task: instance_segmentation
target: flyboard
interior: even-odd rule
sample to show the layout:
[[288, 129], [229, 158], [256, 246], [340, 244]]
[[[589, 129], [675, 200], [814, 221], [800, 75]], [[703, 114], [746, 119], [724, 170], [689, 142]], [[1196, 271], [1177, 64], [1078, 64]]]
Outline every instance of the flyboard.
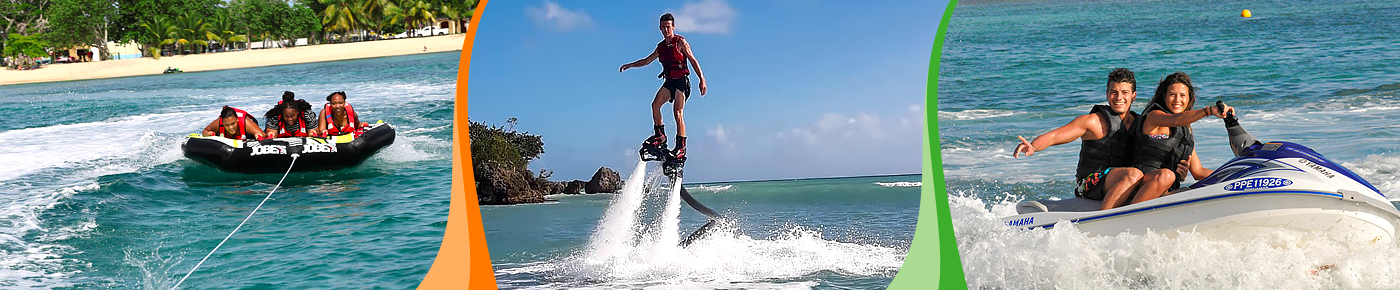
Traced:
[[[708, 217], [708, 221], [685, 238], [680, 241], [680, 246], [685, 247], [695, 240], [704, 236], [722, 217], [718, 213], [694, 199], [682, 185], [684, 159], [676, 159], [667, 149], [654, 146], [644, 143], [639, 152], [640, 157], [642, 161], [661, 161], [663, 174], [669, 178], [671, 194], [680, 196], [685, 203], [698, 212]], [[646, 162], [640, 162], [638, 166], [646, 166]]]

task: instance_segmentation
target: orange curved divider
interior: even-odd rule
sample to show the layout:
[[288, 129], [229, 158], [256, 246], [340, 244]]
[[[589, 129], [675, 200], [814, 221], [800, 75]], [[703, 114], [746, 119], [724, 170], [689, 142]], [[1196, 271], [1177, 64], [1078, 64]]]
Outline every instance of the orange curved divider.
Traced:
[[468, 85], [472, 47], [487, 0], [482, 0], [475, 10], [464, 40], [459, 68], [454, 108], [452, 157], [453, 168], [449, 217], [444, 237], [436, 259], [418, 289], [496, 289], [497, 287], [484, 233], [476, 196], [475, 182], [467, 182], [474, 176], [471, 164], [470, 144], [467, 120], [468, 114]]

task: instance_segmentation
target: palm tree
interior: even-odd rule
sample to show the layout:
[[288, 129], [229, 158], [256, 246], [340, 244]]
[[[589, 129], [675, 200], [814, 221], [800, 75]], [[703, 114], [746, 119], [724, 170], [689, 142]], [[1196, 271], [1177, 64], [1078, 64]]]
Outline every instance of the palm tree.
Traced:
[[175, 19], [174, 24], [167, 33], [177, 46], [177, 50], [183, 51], [182, 47], [187, 47], [190, 45], [195, 45], [199, 47], [207, 47], [208, 43], [208, 35], [212, 29], [210, 24], [206, 22], [198, 16], [193, 16], [185, 13]]
[[424, 23], [430, 23], [436, 20], [433, 7], [430, 3], [420, 0], [399, 0], [399, 7], [403, 13], [403, 18], [409, 31], [410, 38], [415, 35], [414, 31], [419, 28]]
[[361, 22], [355, 6], [353, 0], [319, 0], [321, 4], [326, 5], [326, 7], [320, 14], [324, 31], [333, 32], [338, 31], [342, 33], [342, 37], [345, 37], [350, 31], [359, 27]]
[[211, 41], [219, 43], [221, 50], [227, 50], [228, 46], [236, 42], [248, 42], [247, 35], [240, 35], [233, 31], [235, 28], [235, 23], [229, 17], [228, 11], [224, 10], [217, 10], [219, 11], [212, 20], [211, 31], [208, 32], [206, 38]]
[[147, 39], [151, 43], [144, 44], [151, 55], [156, 59], [160, 59], [161, 47], [175, 42], [169, 37], [169, 33], [172, 29], [173, 25], [167, 17], [161, 15], [157, 15], [151, 19], [142, 21], [139, 25], [141, 28], [140, 33], [142, 37]]
[[401, 21], [401, 17], [400, 8], [393, 2], [389, 0], [362, 0], [358, 4], [362, 26], [365, 30], [372, 30], [377, 33], [381, 32], [387, 27], [396, 24]]

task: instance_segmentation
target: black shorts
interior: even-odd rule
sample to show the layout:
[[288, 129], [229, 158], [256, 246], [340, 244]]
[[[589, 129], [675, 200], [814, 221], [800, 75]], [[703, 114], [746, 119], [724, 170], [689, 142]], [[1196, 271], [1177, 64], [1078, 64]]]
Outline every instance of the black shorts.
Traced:
[[1109, 172], [1112, 168], [1107, 168], [1101, 171], [1096, 171], [1083, 178], [1077, 180], [1077, 185], [1075, 188], [1075, 195], [1078, 197], [1094, 200], [1103, 200], [1105, 196], [1104, 184], [1106, 183], [1106, 179]]
[[691, 95], [690, 91], [691, 87], [688, 76], [687, 78], [671, 79], [666, 79], [662, 87], [669, 90], [671, 94], [671, 99], [667, 102], [674, 102], [677, 91], [683, 92], [687, 99]]

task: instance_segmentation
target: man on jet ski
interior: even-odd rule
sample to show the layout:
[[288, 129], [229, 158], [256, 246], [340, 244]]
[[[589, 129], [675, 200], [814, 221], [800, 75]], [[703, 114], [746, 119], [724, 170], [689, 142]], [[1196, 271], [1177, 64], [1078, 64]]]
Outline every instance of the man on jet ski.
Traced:
[[1023, 153], [1028, 157], [1048, 147], [1068, 143], [1077, 139], [1083, 139], [1075, 176], [1077, 184], [1074, 191], [1076, 196], [1088, 199], [1105, 201], [1100, 209], [1108, 209], [1127, 200], [1129, 194], [1136, 189], [1143, 173], [1132, 165], [1132, 133], [1129, 128], [1140, 116], [1129, 109], [1136, 97], [1136, 80], [1133, 72], [1124, 68], [1117, 68], [1109, 74], [1106, 93], [1107, 105], [1095, 105], [1088, 114], [1081, 115], [1064, 126], [1038, 136], [1031, 142], [1018, 135], [1021, 141], [1013, 152], [1013, 159]]

